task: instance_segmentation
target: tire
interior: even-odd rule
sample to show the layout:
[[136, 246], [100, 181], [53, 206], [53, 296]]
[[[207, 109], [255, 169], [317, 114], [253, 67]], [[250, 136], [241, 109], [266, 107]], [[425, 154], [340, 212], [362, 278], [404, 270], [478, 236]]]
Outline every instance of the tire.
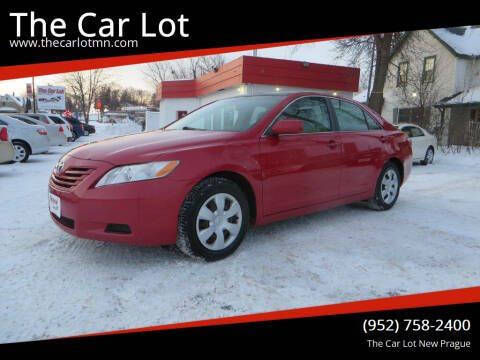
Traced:
[[424, 160], [421, 162], [423, 166], [424, 165], [432, 164], [434, 159], [434, 150], [432, 146], [429, 146], [426, 152]]
[[400, 174], [397, 166], [390, 162], [385, 165], [377, 180], [374, 197], [368, 201], [371, 208], [378, 211], [382, 211], [391, 209], [395, 204], [398, 198], [400, 190]]
[[12, 143], [15, 149], [14, 162], [20, 162], [24, 163], [28, 160], [30, 155], [30, 151], [27, 145], [23, 142], [14, 140]]
[[[249, 223], [249, 206], [245, 195], [239, 186], [231, 180], [219, 177], [212, 177], [204, 180], [195, 186], [187, 196], [182, 205], [179, 215], [177, 239], [177, 247], [188, 256], [202, 258], [208, 261], [214, 261], [222, 259], [233, 253], [241, 243], [246, 233]], [[217, 201], [224, 204], [224, 210], [218, 213]], [[233, 215], [227, 218], [229, 214]]]

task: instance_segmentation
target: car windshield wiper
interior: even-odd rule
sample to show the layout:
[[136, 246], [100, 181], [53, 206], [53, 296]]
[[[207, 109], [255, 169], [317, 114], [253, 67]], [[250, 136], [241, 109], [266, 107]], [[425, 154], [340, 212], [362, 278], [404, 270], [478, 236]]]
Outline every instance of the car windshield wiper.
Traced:
[[192, 127], [190, 127], [186, 126], [181, 129], [183, 130], [197, 130], [204, 131], [205, 129], [196, 128]]

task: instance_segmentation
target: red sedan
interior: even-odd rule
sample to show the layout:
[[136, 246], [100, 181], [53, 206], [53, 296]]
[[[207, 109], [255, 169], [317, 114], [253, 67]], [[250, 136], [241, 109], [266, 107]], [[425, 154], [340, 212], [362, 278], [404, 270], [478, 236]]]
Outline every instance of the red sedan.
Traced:
[[231, 254], [240, 244], [249, 226], [261, 225], [358, 201], [367, 201], [376, 210], [389, 210], [397, 200], [401, 186], [411, 172], [412, 148], [406, 136], [367, 107], [352, 100], [313, 93], [296, 93], [237, 97], [215, 101], [196, 110], [162, 130], [115, 138], [79, 147], [66, 154], [59, 162], [52, 173], [49, 185], [50, 212], [55, 223], [65, 231], [81, 238], [120, 242], [138, 245], [159, 245], [176, 244], [185, 253], [213, 261]]

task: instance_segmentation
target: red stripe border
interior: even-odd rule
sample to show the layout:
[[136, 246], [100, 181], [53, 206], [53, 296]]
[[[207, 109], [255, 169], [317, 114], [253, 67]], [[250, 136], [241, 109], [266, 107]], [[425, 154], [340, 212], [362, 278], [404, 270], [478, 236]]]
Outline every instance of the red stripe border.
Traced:
[[302, 308], [245, 315], [179, 323], [112, 331], [74, 336], [72, 338], [106, 335], [146, 332], [209, 326], [226, 325], [278, 320], [315, 317], [320, 316], [374, 312], [375, 311], [395, 310], [472, 303], [480, 303], [480, 286], [466, 288], [431, 292], [418, 294], [397, 296], [393, 297], [358, 301], [336, 304]]
[[166, 52], [146, 54], [86, 59], [21, 65], [3, 66], [0, 67], [0, 80], [4, 80], [34, 76], [40, 76], [93, 69], [114, 67], [159, 61], [164, 61], [183, 58], [202, 56], [224, 53], [276, 47], [294, 45], [305, 44], [317, 42], [337, 40], [345, 37], [302, 40], [256, 44], [201, 49]]

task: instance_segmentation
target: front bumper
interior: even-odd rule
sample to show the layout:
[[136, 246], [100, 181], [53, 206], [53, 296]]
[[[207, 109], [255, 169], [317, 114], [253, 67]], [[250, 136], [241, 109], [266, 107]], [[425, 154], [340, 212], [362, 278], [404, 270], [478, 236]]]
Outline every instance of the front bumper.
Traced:
[[[77, 237], [89, 239], [148, 246], [172, 244], [176, 243], [177, 229], [177, 223], [180, 207], [192, 185], [187, 182], [172, 180], [168, 177], [159, 179], [112, 185], [96, 188], [94, 186], [101, 176], [114, 167], [106, 162], [76, 159], [68, 156], [64, 160], [64, 169], [90, 168], [94, 170], [72, 188], [66, 188], [58, 184], [52, 176], [50, 180], [49, 191], [61, 199], [61, 219], [51, 214], [53, 220], [63, 230]], [[112, 232], [112, 224], [114, 229], [121, 225], [120, 229], [125, 229], [125, 224], [131, 232]]]

